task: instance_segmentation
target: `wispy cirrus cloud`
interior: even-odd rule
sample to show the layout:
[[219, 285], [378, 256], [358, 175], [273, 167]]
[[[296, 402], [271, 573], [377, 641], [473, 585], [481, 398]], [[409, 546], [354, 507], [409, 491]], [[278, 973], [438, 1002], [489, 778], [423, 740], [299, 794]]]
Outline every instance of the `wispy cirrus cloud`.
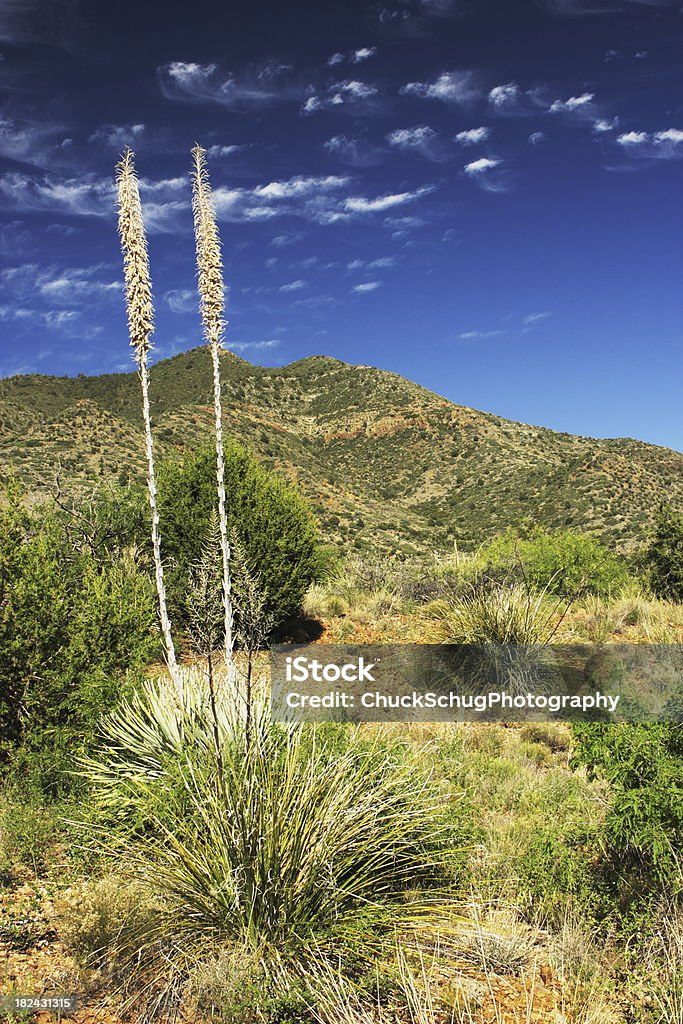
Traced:
[[650, 160], [670, 160], [683, 158], [683, 129], [670, 128], [665, 130], [652, 133], [644, 131], [632, 131], [623, 133], [617, 137], [616, 142], [622, 151], [633, 157]]
[[351, 291], [358, 294], [365, 294], [376, 290], [381, 287], [381, 282], [377, 281], [369, 281], [360, 283], [354, 286]]
[[371, 215], [413, 202], [432, 192], [435, 186], [424, 186], [413, 191], [369, 197], [347, 194], [352, 180], [346, 176], [329, 175], [320, 177], [310, 176], [298, 176], [284, 181], [275, 181], [249, 189], [242, 188], [230, 189], [220, 187], [214, 190], [214, 202], [219, 219], [238, 222], [268, 221], [281, 216], [295, 216], [323, 226]]
[[484, 191], [500, 193], [509, 191], [509, 184], [508, 177], [503, 167], [503, 161], [497, 158], [482, 157], [465, 165], [464, 173]]
[[548, 112], [552, 114], [567, 114], [581, 119], [596, 120], [596, 108], [594, 102], [595, 97], [593, 92], [585, 92], [576, 96], [571, 96], [565, 100], [557, 99], [548, 107]]
[[490, 112], [502, 116], [515, 117], [526, 116], [536, 113], [546, 105], [543, 88], [522, 89], [515, 80], [492, 87], [489, 92], [487, 99]]
[[430, 81], [422, 82], [410, 82], [400, 88], [400, 94], [425, 99], [430, 99], [463, 107], [467, 107], [477, 100], [482, 93], [478, 74], [471, 70], [454, 70], [448, 72], [444, 72]]
[[[102, 264], [89, 267], [63, 267], [51, 266], [45, 267], [35, 263], [27, 263], [7, 268], [0, 273], [0, 289], [9, 292], [15, 298], [37, 300], [58, 306], [81, 305], [86, 302], [96, 302], [110, 298], [118, 298], [122, 290], [123, 284], [121, 280], [112, 280], [110, 276], [110, 268]], [[103, 270], [109, 271], [109, 280], [100, 280]]]
[[[0, 177], [0, 205], [7, 209], [26, 212], [48, 212], [63, 216], [115, 218], [115, 188], [112, 179], [89, 174], [80, 177], [60, 178], [53, 175], [34, 176], [19, 172], [8, 172]], [[189, 198], [178, 198], [188, 188], [184, 178], [178, 177], [153, 181], [143, 178], [139, 182], [147, 229], [153, 232], [173, 232], [181, 228], [189, 213]]]
[[341, 134], [334, 136], [322, 144], [327, 152], [336, 157], [344, 164], [357, 167], [368, 167], [380, 164], [385, 159], [385, 151], [364, 139]]
[[483, 340], [503, 335], [507, 332], [500, 329], [494, 330], [471, 330], [458, 334], [458, 339], [463, 340]]
[[281, 341], [277, 339], [269, 339], [260, 341], [244, 342], [226, 342], [226, 347], [231, 351], [239, 353], [247, 351], [257, 351], [273, 349], [281, 344]]
[[247, 113], [259, 108], [272, 106], [283, 103], [300, 101], [304, 94], [304, 88], [292, 75], [292, 65], [273, 62], [257, 65], [252, 65], [238, 73], [223, 72], [216, 63], [203, 64], [181, 61], [174, 61], [157, 68], [157, 77], [162, 93], [167, 99], [194, 103], [216, 104], [237, 112]]
[[302, 115], [310, 115], [325, 110], [343, 110], [353, 113], [357, 113], [377, 108], [379, 97], [379, 88], [371, 83], [362, 82], [355, 79], [337, 81], [329, 85], [326, 90], [311, 93], [302, 105], [301, 110]]
[[172, 312], [181, 314], [195, 312], [198, 308], [199, 303], [196, 291], [189, 289], [173, 289], [165, 292], [163, 298], [166, 305], [170, 308]]
[[480, 144], [488, 140], [491, 135], [491, 129], [484, 126], [465, 130], [458, 132], [455, 136], [455, 141], [463, 146], [468, 147]]
[[451, 155], [447, 150], [439, 133], [425, 124], [411, 128], [398, 129], [389, 133], [385, 138], [390, 146], [406, 152], [415, 154], [434, 162], [440, 162], [450, 159]]
[[542, 312], [535, 312], [525, 315], [522, 319], [522, 325], [525, 330], [530, 329], [538, 325], [552, 316], [552, 311], [544, 311]]

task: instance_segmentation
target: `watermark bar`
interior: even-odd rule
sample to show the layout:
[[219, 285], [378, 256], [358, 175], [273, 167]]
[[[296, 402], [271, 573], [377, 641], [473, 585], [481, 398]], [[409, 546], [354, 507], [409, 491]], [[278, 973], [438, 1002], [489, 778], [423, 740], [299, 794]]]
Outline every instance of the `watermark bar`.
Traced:
[[683, 722], [683, 644], [536, 645], [412, 645], [311, 645], [280, 645], [272, 651], [272, 717], [277, 722], [477, 722], [506, 721]]

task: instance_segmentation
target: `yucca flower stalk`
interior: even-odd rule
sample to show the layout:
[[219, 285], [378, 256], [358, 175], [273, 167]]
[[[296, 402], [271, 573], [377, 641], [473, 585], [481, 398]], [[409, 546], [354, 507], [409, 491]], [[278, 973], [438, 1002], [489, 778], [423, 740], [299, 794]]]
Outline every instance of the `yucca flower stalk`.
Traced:
[[130, 341], [141, 385], [147, 464], [147, 477], [151, 518], [151, 530], [160, 618], [166, 660], [174, 684], [180, 695], [182, 688], [176, 658], [167, 606], [162, 557], [150, 408], [148, 354], [151, 348], [150, 339], [154, 329], [154, 319], [148, 251], [133, 151], [127, 147], [116, 167], [116, 181], [118, 193], [118, 227], [123, 257], [126, 301]]
[[218, 511], [223, 570], [224, 641], [226, 663], [230, 682], [234, 684], [236, 679], [230, 561], [231, 555], [227, 524], [224, 470], [220, 364], [220, 352], [226, 325], [221, 248], [206, 163], [206, 151], [197, 144], [192, 151], [192, 171], [193, 207], [199, 294], [204, 335], [211, 353], [213, 374]]

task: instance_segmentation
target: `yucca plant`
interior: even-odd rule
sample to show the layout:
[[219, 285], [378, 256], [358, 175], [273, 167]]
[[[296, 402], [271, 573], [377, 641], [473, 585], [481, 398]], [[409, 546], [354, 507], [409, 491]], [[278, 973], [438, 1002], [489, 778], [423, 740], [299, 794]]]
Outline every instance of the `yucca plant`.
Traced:
[[432, 885], [444, 840], [443, 797], [420, 768], [353, 734], [343, 750], [328, 748], [315, 730], [272, 725], [266, 700], [255, 698], [250, 743], [245, 743], [245, 723], [223, 686], [218, 695], [217, 714], [223, 758], [223, 785], [216, 784], [208, 687], [203, 673], [194, 672], [185, 680], [182, 705], [168, 693], [168, 684], [151, 684], [114, 712], [104, 727], [101, 749], [83, 766], [97, 801], [128, 838], [123, 848], [104, 825], [97, 833], [101, 847], [128, 865], [135, 883], [145, 885], [159, 911], [129, 943], [130, 971], [148, 972], [159, 956], [160, 982], [224, 945], [256, 950], [270, 977], [304, 976], [309, 958], [321, 950], [371, 957], [379, 929], [391, 933], [394, 923], [428, 913], [440, 897]]
[[212, 357], [218, 509], [223, 570], [224, 633], [225, 658], [230, 680], [234, 683], [236, 676], [234, 658], [233, 613], [231, 594], [230, 551], [226, 511], [226, 499], [224, 471], [220, 355], [226, 324], [224, 317], [224, 288], [221, 249], [206, 162], [206, 151], [196, 144], [192, 151], [192, 188], [198, 283], [204, 334]]
[[151, 338], [154, 328], [154, 315], [147, 243], [133, 152], [127, 148], [116, 168], [116, 180], [118, 195], [118, 227], [123, 257], [125, 291], [130, 341], [141, 385], [147, 464], [147, 477], [151, 519], [151, 529], [160, 620], [167, 663], [176, 688], [180, 689], [180, 680], [167, 607], [161, 547], [153, 441], [150, 410], [148, 354], [151, 348]]

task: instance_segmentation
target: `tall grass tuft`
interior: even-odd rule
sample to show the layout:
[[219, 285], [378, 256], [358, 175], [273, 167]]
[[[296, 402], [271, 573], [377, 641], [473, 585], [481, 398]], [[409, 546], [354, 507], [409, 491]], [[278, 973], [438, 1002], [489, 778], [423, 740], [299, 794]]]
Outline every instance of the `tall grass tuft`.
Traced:
[[220, 240], [217, 228], [206, 162], [206, 151], [196, 144], [192, 151], [192, 173], [193, 207], [199, 294], [204, 333], [212, 357], [216, 454], [216, 472], [220, 534], [223, 569], [224, 637], [226, 663], [231, 682], [235, 682], [236, 674], [234, 658], [233, 614], [231, 594], [230, 553], [226, 512], [225, 472], [224, 466], [220, 364], [220, 352], [226, 324], [224, 317], [224, 289]]
[[151, 518], [151, 529], [160, 617], [166, 660], [176, 688], [180, 690], [180, 681], [167, 606], [162, 557], [150, 408], [148, 356], [151, 346], [151, 338], [154, 328], [154, 315], [147, 244], [133, 152], [127, 147], [116, 168], [116, 180], [118, 195], [118, 226], [124, 265], [124, 278], [130, 343], [133, 348], [141, 385], [147, 464], [147, 477]]

